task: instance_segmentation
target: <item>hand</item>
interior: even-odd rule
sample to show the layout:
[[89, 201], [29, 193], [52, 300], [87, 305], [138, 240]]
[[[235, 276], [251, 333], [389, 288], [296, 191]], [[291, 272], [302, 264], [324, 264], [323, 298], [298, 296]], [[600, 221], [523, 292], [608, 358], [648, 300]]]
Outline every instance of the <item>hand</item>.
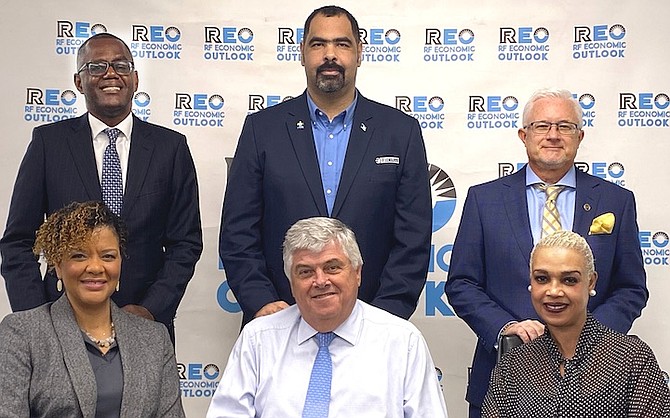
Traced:
[[152, 314], [144, 307], [140, 305], [129, 304], [122, 307], [122, 311], [123, 310], [127, 312], [153, 321], [155, 320]]
[[519, 336], [524, 343], [528, 343], [538, 337], [544, 333], [544, 325], [536, 320], [526, 320], [519, 322], [515, 323], [509, 326], [504, 330], [503, 335], [511, 335], [515, 334]]
[[267, 304], [262, 307], [254, 316], [255, 318], [272, 314], [280, 311], [290, 306], [286, 302], [282, 301], [276, 301]]

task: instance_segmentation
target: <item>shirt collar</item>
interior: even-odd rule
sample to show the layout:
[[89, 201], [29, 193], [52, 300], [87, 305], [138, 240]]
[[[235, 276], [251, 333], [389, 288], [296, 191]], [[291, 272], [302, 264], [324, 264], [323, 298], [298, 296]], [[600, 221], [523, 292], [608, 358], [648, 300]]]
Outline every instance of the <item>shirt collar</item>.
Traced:
[[[108, 126], [103, 122], [94, 116], [89, 112], [88, 115], [88, 120], [91, 127], [92, 138], [95, 138], [106, 129], [111, 127]], [[133, 123], [132, 112], [118, 124], [114, 127], [120, 130], [128, 141], [130, 141]]]
[[[566, 360], [577, 364], [592, 351], [592, 347], [598, 342], [604, 333], [604, 326], [599, 323], [592, 315], [590, 312], [587, 312], [587, 317], [584, 325], [580, 333], [573, 358]], [[548, 339], [548, 346], [551, 357], [557, 365], [558, 364], [565, 360], [562, 355], [556, 343], [551, 336], [549, 329], [545, 326], [545, 332], [544, 337]]]
[[[576, 169], [573, 164], [568, 171], [556, 184], [572, 188], [576, 188]], [[531, 186], [535, 184], [542, 184], [544, 183], [543, 179], [542, 181], [527, 163], [526, 168], [526, 185], [527, 187]]]
[[[338, 337], [346, 341], [351, 345], [355, 345], [359, 337], [362, 324], [362, 307], [360, 301], [356, 300], [351, 313], [348, 318], [333, 331]], [[316, 335], [318, 331], [317, 331], [306, 322], [301, 315], [298, 330], [298, 344], [302, 344]]]
[[[354, 110], [356, 106], [358, 97], [358, 92], [356, 88], [355, 92], [355, 96], [353, 100], [347, 108], [337, 116], [344, 115], [344, 126], [349, 127], [353, 121]], [[315, 103], [311, 98], [308, 92], [306, 92], [307, 101], [309, 110], [310, 118], [313, 123], [319, 123], [319, 115], [317, 112], [323, 113], [326, 118], [325, 113], [320, 110]]]

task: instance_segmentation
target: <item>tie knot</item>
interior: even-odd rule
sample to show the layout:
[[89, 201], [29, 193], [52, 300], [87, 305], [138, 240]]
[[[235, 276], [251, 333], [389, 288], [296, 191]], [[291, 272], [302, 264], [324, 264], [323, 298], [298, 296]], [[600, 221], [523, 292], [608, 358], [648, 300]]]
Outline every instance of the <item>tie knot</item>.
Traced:
[[555, 197], [563, 190], [565, 186], [559, 185], [548, 185], [544, 183], [540, 183], [535, 185], [537, 189], [542, 191], [546, 193], [547, 199], [555, 200]]
[[327, 332], [325, 333], [317, 333], [316, 335], [318, 344], [320, 348], [326, 347], [330, 346], [329, 345], [332, 341], [335, 335], [333, 332]]
[[116, 141], [121, 131], [119, 129], [115, 128], [109, 128], [105, 129], [105, 131], [109, 139], [111, 144], [115, 144]]

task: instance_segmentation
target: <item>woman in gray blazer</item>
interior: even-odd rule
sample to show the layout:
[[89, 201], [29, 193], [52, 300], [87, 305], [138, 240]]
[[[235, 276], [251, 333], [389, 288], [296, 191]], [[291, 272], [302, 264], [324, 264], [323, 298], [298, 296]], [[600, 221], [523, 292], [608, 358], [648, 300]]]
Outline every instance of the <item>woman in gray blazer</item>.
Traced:
[[52, 214], [38, 230], [34, 250], [37, 255], [43, 254], [50, 269], [54, 267], [65, 292], [60, 299], [31, 310], [7, 315], [0, 324], [0, 417], [184, 417], [179, 388], [179, 380], [173, 346], [164, 325], [124, 312], [109, 299], [119, 285], [121, 262], [126, 236], [123, 222], [100, 201], [72, 204]]

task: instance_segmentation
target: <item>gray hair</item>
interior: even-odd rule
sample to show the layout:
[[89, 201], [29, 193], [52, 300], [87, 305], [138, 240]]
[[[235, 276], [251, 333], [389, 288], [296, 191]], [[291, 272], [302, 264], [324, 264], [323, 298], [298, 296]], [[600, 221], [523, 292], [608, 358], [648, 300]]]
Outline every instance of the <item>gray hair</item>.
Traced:
[[577, 118], [579, 130], [583, 127], [583, 116], [582, 109], [578, 101], [575, 99], [570, 91], [564, 89], [552, 88], [536, 90], [531, 96], [524, 107], [523, 114], [522, 124], [525, 128], [531, 121], [529, 119], [533, 109], [535, 102], [542, 99], [549, 98], [562, 99], [568, 101], [573, 108], [575, 118]]
[[536, 244], [532, 251], [530, 256], [531, 264], [531, 274], [532, 270], [533, 258], [535, 253], [538, 248], [562, 248], [575, 250], [581, 255], [584, 260], [587, 275], [595, 274], [595, 265], [593, 253], [587, 241], [581, 236], [573, 231], [561, 230], [544, 237]]
[[356, 240], [354, 232], [342, 222], [334, 218], [322, 217], [314, 217], [300, 220], [290, 227], [285, 236], [283, 244], [283, 253], [284, 271], [289, 280], [291, 277], [290, 273], [292, 265], [294, 253], [299, 250], [308, 250], [314, 252], [321, 252], [325, 246], [331, 243], [339, 243], [344, 253], [348, 258], [351, 263], [353, 268], [357, 269], [362, 266], [363, 262], [359, 247]]

